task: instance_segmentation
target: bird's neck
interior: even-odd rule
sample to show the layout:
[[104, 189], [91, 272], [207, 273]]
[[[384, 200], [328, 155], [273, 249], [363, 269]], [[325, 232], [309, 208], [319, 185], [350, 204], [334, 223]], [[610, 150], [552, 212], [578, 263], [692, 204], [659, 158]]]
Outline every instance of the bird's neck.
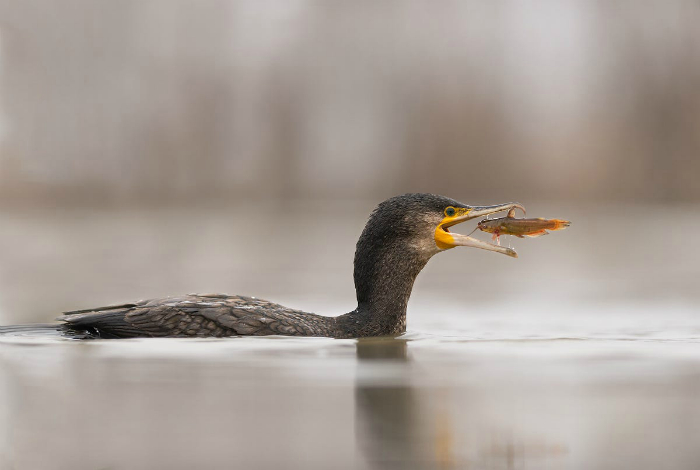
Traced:
[[337, 318], [338, 326], [350, 337], [394, 335], [402, 333], [406, 330], [406, 316], [407, 306], [416, 277], [430, 258], [417, 249], [401, 244], [386, 245], [376, 241], [372, 243], [361, 238], [357, 247], [354, 265], [354, 277], [358, 306], [354, 311]]

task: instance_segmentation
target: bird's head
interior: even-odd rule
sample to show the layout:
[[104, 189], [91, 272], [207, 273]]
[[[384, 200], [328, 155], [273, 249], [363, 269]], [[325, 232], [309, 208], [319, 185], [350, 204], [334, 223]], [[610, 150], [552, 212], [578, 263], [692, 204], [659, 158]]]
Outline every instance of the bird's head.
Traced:
[[[470, 246], [517, 257], [514, 250], [478, 240], [469, 236], [452, 232], [452, 227], [462, 222], [493, 213], [523, 207], [516, 203], [512, 203], [489, 206], [470, 206], [442, 196], [430, 194], [408, 194], [391, 198], [381, 203], [372, 213], [357, 243], [354, 264], [354, 276], [359, 312], [370, 312], [378, 323], [372, 333], [391, 334], [404, 331], [406, 309], [415, 278], [434, 254], [459, 246]], [[358, 336], [364, 335], [365, 331], [357, 331]]]
[[479, 248], [504, 254], [513, 257], [517, 257], [515, 250], [482, 241], [469, 236], [453, 232], [452, 228], [458, 224], [479, 217], [516, 208], [524, 210], [519, 203], [510, 203], [487, 206], [471, 206], [443, 196], [428, 194], [408, 194], [388, 199], [380, 204], [371, 215], [363, 235], [372, 239], [373, 243], [401, 243], [414, 249], [429, 257], [439, 252], [460, 246]]

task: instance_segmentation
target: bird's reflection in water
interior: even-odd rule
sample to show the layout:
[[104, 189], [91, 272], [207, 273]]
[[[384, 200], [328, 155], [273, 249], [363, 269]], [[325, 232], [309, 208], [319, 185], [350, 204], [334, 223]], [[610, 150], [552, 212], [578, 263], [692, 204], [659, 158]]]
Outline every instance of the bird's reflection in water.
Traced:
[[418, 398], [415, 391], [406, 381], [405, 367], [409, 361], [407, 339], [385, 337], [379, 338], [358, 339], [357, 346], [358, 370], [355, 389], [356, 411], [356, 437], [358, 445], [370, 468], [418, 468], [420, 462], [425, 460], [421, 454]]
[[[355, 388], [356, 416], [355, 434], [359, 449], [370, 469], [421, 469], [428, 468], [447, 469], [472, 467], [501, 469], [528, 468], [563, 468], [568, 450], [566, 442], [547, 428], [542, 428], [537, 422], [544, 405], [536, 394], [522, 402], [517, 401], [524, 392], [515, 388], [511, 394], [508, 388], [495, 395], [492, 386], [473, 385], [457, 389], [455, 385], [425, 382], [425, 376], [431, 374], [431, 370], [420, 370], [422, 366], [411, 362], [409, 351], [411, 341], [400, 338], [385, 337], [357, 340], [358, 367]], [[527, 423], [524, 427], [517, 423], [522, 419]], [[422, 377], [421, 382], [415, 382], [418, 376]]]

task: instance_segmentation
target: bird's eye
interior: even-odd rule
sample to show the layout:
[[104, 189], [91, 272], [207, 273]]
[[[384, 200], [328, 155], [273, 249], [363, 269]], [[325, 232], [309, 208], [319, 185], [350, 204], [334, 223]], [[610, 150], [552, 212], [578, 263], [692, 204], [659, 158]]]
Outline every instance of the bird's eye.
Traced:
[[445, 215], [449, 217], [450, 217], [454, 216], [456, 212], [455, 208], [450, 206], [445, 209]]

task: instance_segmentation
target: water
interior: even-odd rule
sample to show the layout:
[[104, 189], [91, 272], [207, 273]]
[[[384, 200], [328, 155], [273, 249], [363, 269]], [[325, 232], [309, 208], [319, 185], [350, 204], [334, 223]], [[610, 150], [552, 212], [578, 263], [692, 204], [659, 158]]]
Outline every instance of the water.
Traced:
[[[675, 232], [663, 238], [645, 228], [644, 207], [627, 207], [625, 230], [615, 225], [614, 213], [596, 215], [593, 209], [543, 211], [543, 215], [568, 216], [575, 222], [568, 231], [531, 241], [514, 241], [521, 259], [515, 260], [488, 253], [455, 251], [434, 258], [419, 278], [409, 309], [409, 331], [400, 337], [357, 340], [310, 338], [153, 339], [75, 341], [55, 336], [18, 333], [0, 335], [0, 469], [302, 468], [307, 469], [443, 468], [450, 469], [700, 469], [700, 319], [694, 298], [699, 259]], [[3, 322], [49, 321], [58, 310], [139, 297], [139, 289], [157, 294], [216, 289], [223, 282], [243, 287], [231, 290], [329, 314], [349, 310], [352, 296], [349, 265], [361, 215], [345, 218], [290, 216], [274, 229], [289, 236], [274, 245], [236, 233], [236, 217], [222, 223], [214, 213], [199, 212], [197, 230], [188, 225], [172, 235], [177, 213], [153, 217], [131, 212], [87, 217], [7, 216], [0, 232], [0, 245], [7, 247], [0, 270]], [[687, 233], [699, 226], [700, 216], [684, 209], [657, 211], [659, 227], [674, 223]], [[307, 230], [338, 241], [331, 249], [308, 238]], [[126, 222], [139, 223], [139, 234], [119, 228]], [[103, 299], [106, 285], [115, 298]], [[187, 276], [173, 267], [187, 266]], [[256, 215], [233, 213], [239, 219]]]
[[411, 332], [397, 339], [347, 340], [267, 338], [244, 338], [217, 340], [150, 339], [77, 342], [64, 340], [3, 339], [2, 468], [535, 468], [696, 468], [700, 460], [700, 407], [696, 404], [700, 386], [700, 360], [697, 340], [525, 339], [476, 340]]

